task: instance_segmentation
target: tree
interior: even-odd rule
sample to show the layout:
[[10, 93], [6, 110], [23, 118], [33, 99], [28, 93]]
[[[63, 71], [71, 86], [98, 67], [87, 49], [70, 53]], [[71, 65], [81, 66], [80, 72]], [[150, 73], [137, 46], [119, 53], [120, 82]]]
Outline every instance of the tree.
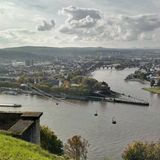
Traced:
[[160, 87], [160, 78], [157, 83], [157, 86]]
[[56, 135], [55, 135], [53, 131], [51, 131], [48, 127], [44, 126], [41, 126], [40, 133], [41, 143], [41, 147], [46, 150], [47, 150], [51, 153], [59, 155], [62, 155], [64, 151], [63, 150], [63, 145], [62, 141], [58, 139]]
[[50, 88], [49, 84], [45, 83], [42, 83], [34, 85], [35, 87], [45, 92], [51, 92], [51, 86]]
[[13, 82], [0, 82], [0, 87], [4, 87], [13, 88], [18, 88], [19, 86], [17, 83]]
[[157, 73], [160, 77], [160, 70], [158, 70]]
[[151, 143], [136, 141], [138, 142], [135, 142], [129, 145], [128, 146], [125, 150], [122, 155], [122, 158], [125, 160], [160, 160], [160, 145], [159, 141], [158, 143]]
[[93, 90], [98, 82], [96, 79], [86, 77], [84, 78], [82, 84], [83, 82], [83, 85], [87, 86], [88, 89]]
[[150, 86], [153, 87], [155, 83], [155, 80], [153, 78], [150, 82]]
[[22, 83], [27, 83], [29, 79], [28, 79], [27, 75], [23, 74], [24, 75], [21, 75], [17, 81], [17, 82], [21, 84]]
[[89, 145], [88, 141], [80, 136], [76, 135], [72, 137], [73, 138], [68, 139], [67, 143], [65, 145], [65, 152], [69, 157], [74, 159], [75, 160], [86, 160], [87, 158], [88, 149]]
[[77, 84], [83, 83], [82, 82], [82, 81], [84, 77], [82, 76], [76, 76], [72, 78], [72, 81]]

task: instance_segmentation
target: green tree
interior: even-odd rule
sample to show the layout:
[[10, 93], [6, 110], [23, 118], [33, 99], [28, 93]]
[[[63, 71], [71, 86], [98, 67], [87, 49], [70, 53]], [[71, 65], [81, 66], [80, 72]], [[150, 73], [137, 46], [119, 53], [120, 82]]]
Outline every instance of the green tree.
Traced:
[[159, 141], [158, 143], [146, 143], [148, 142], [144, 143], [139, 141], [137, 142], [135, 142], [129, 145], [128, 146], [125, 150], [122, 155], [122, 158], [125, 160], [160, 160], [160, 145]]
[[160, 78], [157, 83], [157, 86], [160, 87]]
[[28, 75], [22, 74], [24, 75], [21, 75], [17, 81], [17, 83], [21, 84], [22, 83], [27, 83], [29, 80], [27, 76]]
[[158, 70], [157, 73], [160, 77], [160, 70]]
[[150, 82], [150, 86], [153, 87], [155, 83], [155, 80], [153, 78]]
[[65, 153], [71, 158], [75, 160], [86, 160], [87, 158], [88, 149], [89, 145], [88, 141], [80, 136], [76, 135], [72, 137], [73, 138], [68, 139], [67, 143], [65, 145]]
[[64, 153], [63, 149], [63, 145], [62, 141], [58, 139], [56, 135], [55, 135], [53, 131], [51, 131], [48, 127], [44, 126], [41, 126], [40, 133], [41, 143], [41, 147], [46, 150], [47, 150], [51, 153], [59, 155], [62, 155]]
[[84, 83], [82, 84], [88, 87], [86, 88], [90, 88], [88, 89], [92, 90], [96, 87], [94, 86], [97, 86], [98, 81], [95, 79], [86, 77], [84, 78], [82, 83]]
[[82, 81], [84, 77], [82, 76], [76, 76], [72, 78], [72, 80], [73, 82], [78, 84], [82, 83]]
[[35, 87], [37, 87], [37, 88], [46, 92], [51, 92], [51, 87], [46, 83], [42, 83], [40, 84], [36, 84]]
[[1, 82], [0, 80], [0, 87], [5, 87], [14, 88], [18, 88], [19, 86], [17, 83], [13, 82]]

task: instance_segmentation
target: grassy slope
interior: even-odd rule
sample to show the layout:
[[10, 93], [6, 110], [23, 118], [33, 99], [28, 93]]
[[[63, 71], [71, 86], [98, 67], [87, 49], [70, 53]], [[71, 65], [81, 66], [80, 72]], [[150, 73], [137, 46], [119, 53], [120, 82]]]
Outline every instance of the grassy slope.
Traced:
[[143, 89], [152, 93], [159, 94], [160, 94], [160, 87], [154, 87], [152, 88], [143, 88]]
[[62, 157], [60, 157], [50, 154], [46, 151], [42, 150], [39, 146], [35, 145], [32, 144], [6, 135], [0, 134], [0, 160], [64, 160], [64, 158]]

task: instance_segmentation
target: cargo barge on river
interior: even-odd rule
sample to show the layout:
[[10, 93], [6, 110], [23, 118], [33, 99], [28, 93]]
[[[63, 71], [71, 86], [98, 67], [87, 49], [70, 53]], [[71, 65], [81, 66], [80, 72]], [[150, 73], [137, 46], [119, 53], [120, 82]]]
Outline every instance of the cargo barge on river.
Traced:
[[23, 106], [20, 104], [0, 104], [0, 107], [15, 107], [15, 108]]

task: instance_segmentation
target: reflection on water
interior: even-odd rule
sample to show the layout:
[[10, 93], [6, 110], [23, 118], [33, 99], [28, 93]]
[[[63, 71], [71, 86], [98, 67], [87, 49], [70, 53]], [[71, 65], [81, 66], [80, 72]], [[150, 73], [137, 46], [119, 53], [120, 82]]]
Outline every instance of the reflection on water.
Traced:
[[[0, 103], [18, 103], [24, 106], [21, 108], [1, 108], [1, 110], [32, 111], [40, 111], [44, 112], [44, 113], [41, 119], [41, 123], [47, 125], [54, 130], [59, 137], [60, 137], [65, 143], [67, 139], [76, 134], [80, 135], [88, 140], [90, 144], [89, 155], [89, 160], [103, 160], [108, 157], [114, 160], [119, 160], [122, 152], [126, 145], [134, 140], [158, 140], [160, 137], [160, 127], [159, 123], [160, 119], [159, 113], [160, 115], [160, 96], [149, 93], [141, 89], [148, 85], [135, 82], [125, 82], [124, 79], [127, 75], [134, 71], [136, 69], [126, 69], [121, 71], [111, 70], [98, 70], [93, 72], [92, 76], [100, 81], [106, 81], [110, 85], [113, 90], [147, 100], [150, 102], [150, 106], [146, 107], [124, 104], [116, 104], [104, 102], [87, 102], [75, 101], [61, 102], [57, 106], [55, 101], [43, 99], [35, 96], [28, 96], [22, 95], [18, 96], [0, 95]], [[115, 125], [112, 124], [112, 117], [116, 117], [117, 124]], [[95, 117], [94, 114], [97, 110], [99, 116]]]

